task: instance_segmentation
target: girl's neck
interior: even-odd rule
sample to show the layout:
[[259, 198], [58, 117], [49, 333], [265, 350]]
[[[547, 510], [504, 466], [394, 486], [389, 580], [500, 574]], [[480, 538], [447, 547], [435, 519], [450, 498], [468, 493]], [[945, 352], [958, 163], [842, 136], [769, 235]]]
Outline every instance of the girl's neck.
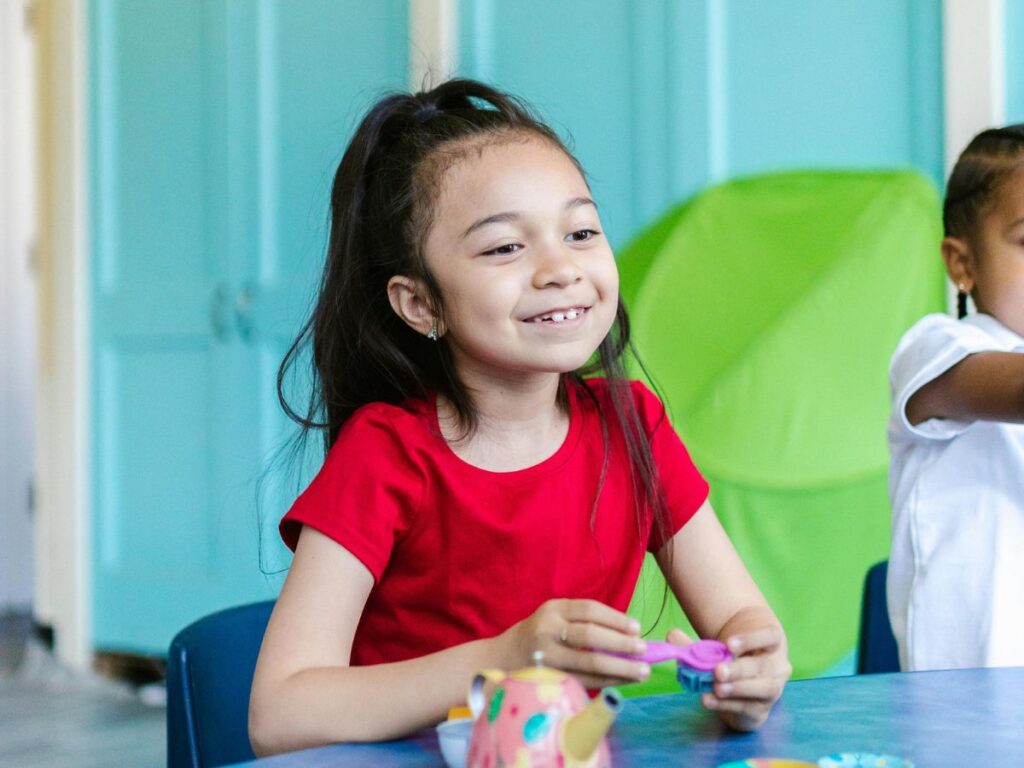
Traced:
[[536, 465], [553, 455], [565, 440], [569, 426], [569, 417], [558, 404], [559, 374], [551, 374], [526, 380], [491, 382], [485, 387], [467, 387], [472, 397], [476, 418], [476, 428], [470, 435], [462, 436], [456, 413], [450, 403], [440, 395], [437, 402], [438, 418], [442, 433], [453, 452], [466, 462], [480, 468], [498, 472], [509, 472]]

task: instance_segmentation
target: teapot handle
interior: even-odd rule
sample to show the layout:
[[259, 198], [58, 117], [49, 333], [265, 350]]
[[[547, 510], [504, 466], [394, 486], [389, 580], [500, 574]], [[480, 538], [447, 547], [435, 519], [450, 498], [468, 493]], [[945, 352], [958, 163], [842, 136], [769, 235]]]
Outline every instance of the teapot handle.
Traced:
[[471, 684], [468, 696], [468, 702], [473, 718], [477, 719], [483, 711], [487, 702], [484, 693], [484, 687], [487, 682], [491, 682], [497, 684], [501, 682], [505, 679], [505, 672], [495, 669], [487, 669], [475, 675]]

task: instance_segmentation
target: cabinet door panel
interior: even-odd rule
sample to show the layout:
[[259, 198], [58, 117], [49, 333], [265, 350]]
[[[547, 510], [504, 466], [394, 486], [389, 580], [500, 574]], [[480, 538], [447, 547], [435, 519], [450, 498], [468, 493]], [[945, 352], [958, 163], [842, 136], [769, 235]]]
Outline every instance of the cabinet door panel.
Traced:
[[[277, 541], [275, 523], [295, 491], [263, 466], [286, 430], [273, 396], [275, 368], [308, 307], [324, 250], [328, 183], [359, 109], [382, 87], [404, 86], [407, 39], [405, 2], [232, 2], [228, 0], [97, 0], [89, 6], [91, 314], [93, 634], [96, 648], [163, 654], [175, 632], [199, 616], [222, 607], [274, 595], [288, 560]], [[257, 505], [257, 483], [272, 491]]]
[[222, 473], [212, 420], [224, 380], [222, 346], [210, 301], [227, 270], [223, 232], [225, 199], [218, 185], [225, 164], [218, 154], [218, 103], [223, 89], [217, 38], [221, 19], [217, 4], [171, 0], [133, 2], [108, 0], [90, 5], [91, 227], [93, 263], [91, 289], [93, 460], [93, 634], [96, 647], [159, 653], [183, 621], [214, 606], [212, 597], [223, 583], [211, 534], [215, 529], [209, 489], [219, 483]]
[[[250, 109], [257, 119], [248, 126], [254, 150], [237, 170], [240, 179], [255, 179], [258, 192], [237, 215], [232, 257], [246, 309], [245, 341], [248, 352], [243, 364], [253, 383], [250, 421], [260, 427], [252, 436], [252, 464], [264, 466], [258, 512], [261, 548], [256, 552], [253, 537], [246, 538], [246, 559], [256, 557], [265, 571], [279, 571], [289, 560], [276, 532], [277, 521], [323, 460], [319, 437], [312, 438], [304, 461], [279, 451], [284, 439], [295, 431], [278, 404], [275, 386], [278, 365], [312, 307], [323, 266], [329, 226], [330, 189], [339, 160], [364, 111], [387, 90], [407, 88], [408, 12], [406, 0], [388, 0], [374, 3], [345, 2], [261, 3], [251, 34], [257, 44], [233, 74], [239, 76], [238, 92], [249, 86]], [[308, 397], [308, 377], [299, 376], [288, 390], [292, 406], [299, 410]]]

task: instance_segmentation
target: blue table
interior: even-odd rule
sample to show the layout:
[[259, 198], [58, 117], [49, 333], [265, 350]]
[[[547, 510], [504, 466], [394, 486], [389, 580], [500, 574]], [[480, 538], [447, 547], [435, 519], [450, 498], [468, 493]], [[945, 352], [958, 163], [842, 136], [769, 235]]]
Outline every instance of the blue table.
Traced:
[[[674, 694], [627, 700], [610, 736], [615, 768], [677, 765], [692, 768], [713, 768], [724, 762], [756, 756], [784, 757], [812, 761], [830, 753], [856, 751], [895, 754], [913, 760], [917, 768], [989, 768], [1024, 764], [1024, 668], [854, 676], [791, 682], [766, 725], [756, 734], [731, 734], [712, 714], [701, 709], [696, 695]], [[399, 742], [368, 745], [338, 745], [281, 755], [243, 764], [255, 768], [308, 768], [332, 766], [367, 768], [443, 766], [433, 729]]]

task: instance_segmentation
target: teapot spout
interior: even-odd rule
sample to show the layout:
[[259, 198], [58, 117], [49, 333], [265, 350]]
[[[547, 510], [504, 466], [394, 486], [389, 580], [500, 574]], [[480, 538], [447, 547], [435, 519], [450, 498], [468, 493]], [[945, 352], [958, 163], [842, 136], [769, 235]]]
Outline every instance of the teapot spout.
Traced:
[[622, 697], [614, 688], [606, 688], [582, 710], [564, 722], [562, 737], [562, 746], [565, 756], [574, 762], [584, 763], [592, 757], [622, 707]]

